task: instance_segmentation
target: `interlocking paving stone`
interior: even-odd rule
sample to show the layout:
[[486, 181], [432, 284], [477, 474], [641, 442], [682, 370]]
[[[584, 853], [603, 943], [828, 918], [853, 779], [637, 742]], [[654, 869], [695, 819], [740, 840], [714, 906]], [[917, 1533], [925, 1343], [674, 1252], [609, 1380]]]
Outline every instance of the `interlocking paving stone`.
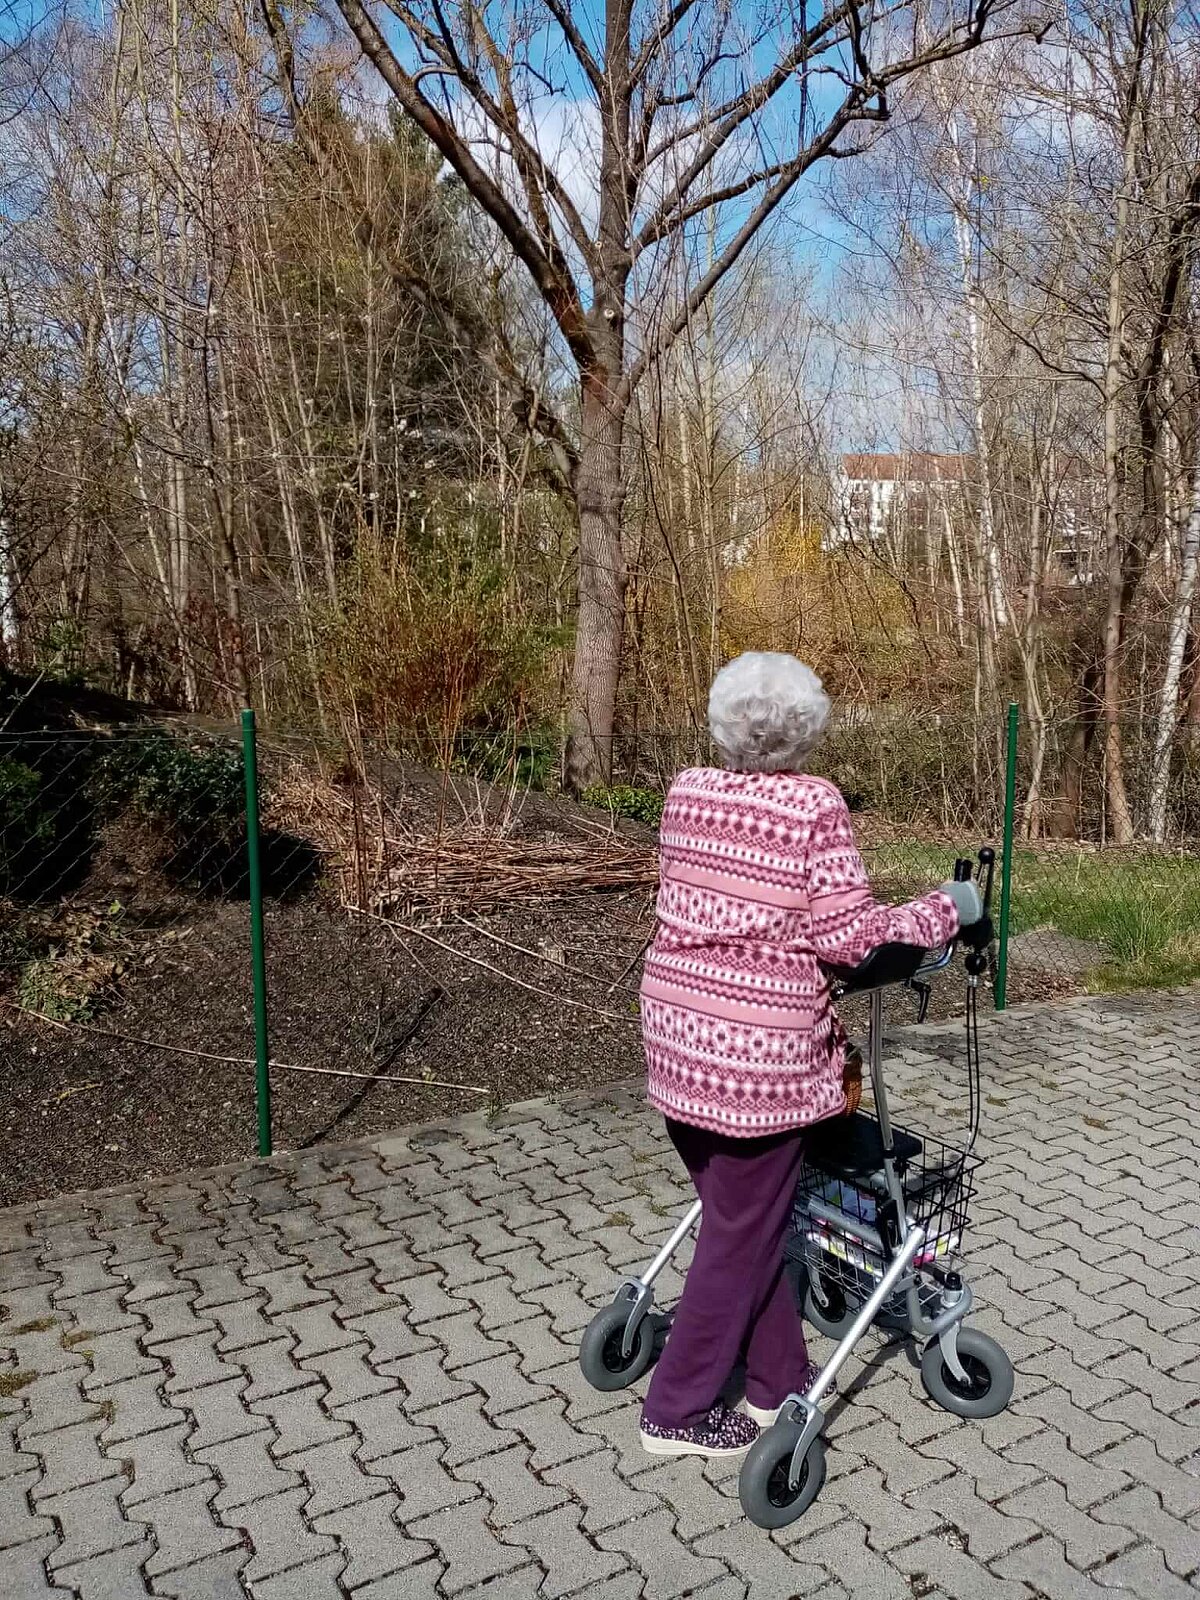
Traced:
[[28, 1441], [30, 1449], [35, 1450], [42, 1463], [42, 1477], [31, 1487], [34, 1501], [97, 1481], [119, 1477], [122, 1472], [121, 1462], [102, 1451], [99, 1436], [103, 1424], [101, 1420], [61, 1428]]
[[1120, 1454], [1129, 1441], [1091, 1461], [1070, 1449], [1064, 1436], [1053, 1429], [1046, 1429], [1006, 1449], [1004, 1453], [1009, 1460], [1024, 1464], [1060, 1483], [1070, 1504], [1086, 1510], [1101, 1500], [1129, 1485], [1130, 1477], [1120, 1466]]
[[[354, 1600], [442, 1600], [443, 1593], [439, 1580], [445, 1564], [436, 1558], [355, 1590]], [[491, 1600], [493, 1595], [499, 1591], [490, 1586], [484, 1593]]]
[[566, 1488], [543, 1481], [530, 1467], [530, 1449], [524, 1445], [518, 1445], [458, 1467], [454, 1475], [461, 1481], [478, 1486], [493, 1504], [488, 1518], [493, 1527], [502, 1530], [511, 1524], [556, 1508], [571, 1498]]
[[725, 1570], [719, 1560], [701, 1554], [678, 1537], [675, 1531], [673, 1513], [665, 1507], [645, 1517], [598, 1534], [595, 1542], [601, 1547], [621, 1554], [646, 1577], [649, 1591], [656, 1595], [678, 1594], [724, 1575]]
[[1139, 1536], [1162, 1552], [1167, 1569], [1177, 1577], [1190, 1577], [1200, 1568], [1200, 1527], [1177, 1519], [1165, 1510], [1159, 1496], [1142, 1485], [1092, 1509], [1092, 1518]]
[[345, 1566], [345, 1557], [340, 1554], [317, 1559], [294, 1571], [285, 1572], [271, 1578], [254, 1581], [249, 1588], [254, 1600], [341, 1600], [346, 1592], [340, 1582]]
[[[954, 1600], [1028, 1600], [1029, 1590], [1022, 1582], [999, 1577], [956, 1547], [939, 1538], [930, 1537], [892, 1552], [891, 1560], [910, 1580], [905, 1586], [909, 1593], [926, 1594], [928, 1587], [937, 1586]], [[849, 1576], [844, 1569], [839, 1576]]]
[[[502, 1426], [490, 1423], [484, 1415], [480, 1397], [473, 1396], [436, 1408], [435, 1412], [421, 1413], [422, 1420], [427, 1416], [436, 1421], [436, 1427], [449, 1446], [443, 1463], [451, 1470], [486, 1455], [501, 1451], [519, 1442], [513, 1429], [518, 1425], [515, 1420]], [[512, 1413], [512, 1419], [518, 1418], [522, 1413]]]
[[502, 1540], [523, 1546], [534, 1554], [547, 1574], [537, 1593], [551, 1600], [578, 1590], [594, 1593], [596, 1586], [625, 1569], [628, 1562], [617, 1553], [597, 1548], [580, 1530], [581, 1507], [565, 1505], [526, 1519], [501, 1533]]
[[1200, 1457], [1177, 1466], [1160, 1456], [1151, 1440], [1139, 1437], [1122, 1442], [1102, 1458], [1106, 1464], [1123, 1470], [1139, 1483], [1149, 1485], [1160, 1497], [1164, 1508], [1173, 1516], [1179, 1518], [1193, 1518], [1200, 1509]]
[[[390, 1456], [414, 1446], [431, 1442], [436, 1436], [431, 1426], [409, 1420], [402, 1407], [403, 1396], [397, 1389], [389, 1393], [339, 1407], [336, 1412], [337, 1420], [350, 1423], [358, 1442], [354, 1452], [357, 1460], [368, 1463], [385, 1456]], [[437, 1419], [441, 1426], [441, 1412]]]
[[[193, 1452], [265, 1429], [269, 1426], [266, 1420], [249, 1412], [241, 1399], [247, 1383], [243, 1377], [235, 1377], [221, 1382], [177, 1393], [172, 1398], [173, 1405], [191, 1414], [195, 1421], [195, 1430], [188, 1441]], [[176, 1421], [175, 1415], [166, 1415], [164, 1421]]]
[[4, 1553], [3, 1562], [5, 1600], [44, 1600], [44, 1597], [71, 1596], [74, 1592], [48, 1577], [45, 1560], [58, 1545], [57, 1535], [22, 1544]]
[[106, 1397], [105, 1392], [112, 1385], [147, 1375], [164, 1376], [161, 1359], [147, 1355], [139, 1343], [139, 1327], [132, 1326], [98, 1334], [85, 1323], [77, 1332], [87, 1335], [78, 1348], [87, 1352], [88, 1373], [82, 1380], [83, 1392], [88, 1399], [99, 1402]]
[[[1010, 1013], [986, 1023], [984, 1154], [972, 1241], [976, 1324], [1002, 1340], [1019, 1368], [1011, 1410], [980, 1425], [935, 1409], [900, 1348], [867, 1341], [845, 1372], [829, 1416], [829, 1481], [803, 1521], [767, 1536], [744, 1521], [737, 1497], [737, 1463], [644, 1457], [636, 1441], [642, 1386], [605, 1395], [587, 1389], [577, 1368], [578, 1334], [625, 1267], [647, 1259], [687, 1199], [687, 1182], [658, 1122], [624, 1086], [408, 1130], [390, 1138], [0, 1213], [0, 1368], [37, 1373], [0, 1411], [0, 1591], [6, 1600], [162, 1596], [177, 1600], [584, 1600], [888, 1600], [1063, 1600], [1114, 1593], [1161, 1600], [1200, 1594], [1200, 1236], [1192, 1134], [1200, 991], [1110, 998]], [[960, 1028], [901, 1033], [889, 1065], [898, 1102], [935, 1127], [961, 1116]], [[656, 1286], [663, 1307], [677, 1294], [687, 1250]]]
[[658, 1501], [643, 1482], [631, 1487], [621, 1476], [622, 1457], [616, 1450], [602, 1450], [548, 1470], [543, 1475], [543, 1481], [570, 1493], [584, 1508], [582, 1526], [587, 1534], [594, 1534], [654, 1510]]
[[284, 1459], [293, 1453], [352, 1436], [351, 1423], [330, 1417], [322, 1404], [326, 1394], [325, 1386], [306, 1374], [306, 1383], [296, 1391], [260, 1399], [250, 1403], [251, 1414], [273, 1433], [272, 1452], [278, 1459]]
[[334, 1538], [340, 1551], [350, 1558], [340, 1580], [344, 1587], [351, 1590], [427, 1560], [435, 1552], [428, 1542], [408, 1535], [398, 1521], [400, 1503], [397, 1496], [387, 1491], [372, 1498], [312, 1520], [316, 1532]]
[[30, 1492], [38, 1483], [40, 1475], [35, 1463], [35, 1469], [8, 1477], [0, 1482], [0, 1552], [35, 1538], [53, 1533], [54, 1525], [46, 1516], [31, 1509]]
[[121, 1504], [127, 1515], [132, 1515], [136, 1507], [145, 1501], [210, 1480], [213, 1475], [209, 1468], [191, 1459], [185, 1452], [190, 1426], [184, 1423], [173, 1427], [154, 1431], [129, 1440], [120, 1447], [121, 1464], [128, 1472], [129, 1480], [120, 1495]]
[[321, 1377], [328, 1388], [328, 1406], [333, 1411], [376, 1395], [399, 1392], [396, 1380], [374, 1371], [366, 1358], [370, 1347], [362, 1340], [348, 1346], [310, 1357], [301, 1363], [302, 1370]]
[[477, 1483], [450, 1475], [442, 1463], [445, 1446], [440, 1444], [417, 1446], [392, 1457], [381, 1458], [369, 1464], [372, 1480], [383, 1479], [402, 1497], [402, 1520], [406, 1523], [475, 1498], [481, 1493]]
[[20, 1414], [15, 1410], [11, 1415], [0, 1417], [0, 1481], [17, 1474], [22, 1474], [38, 1467], [38, 1456], [31, 1451], [22, 1450], [17, 1446], [16, 1437]]
[[151, 1592], [168, 1600], [244, 1600], [247, 1591], [242, 1585], [239, 1574], [249, 1557], [248, 1549], [238, 1549], [194, 1564], [154, 1578], [151, 1582]]
[[299, 1489], [247, 1504], [230, 1518], [234, 1526], [247, 1534], [254, 1554], [243, 1575], [251, 1585], [282, 1572], [299, 1568], [336, 1553], [335, 1541], [310, 1529], [300, 1514], [308, 1491]]
[[193, 1449], [194, 1459], [214, 1471], [222, 1484], [214, 1505], [222, 1516], [252, 1502], [287, 1490], [301, 1487], [303, 1481], [295, 1469], [295, 1460], [289, 1460], [285, 1466], [276, 1461], [270, 1451], [271, 1436], [265, 1429], [256, 1433]]
[[186, 1566], [237, 1547], [241, 1542], [241, 1535], [236, 1529], [220, 1526], [216, 1520], [218, 1484], [213, 1480], [144, 1501], [131, 1514], [139, 1522], [149, 1523], [158, 1548], [146, 1563], [147, 1574], [152, 1577], [180, 1566]]
[[42, 1499], [38, 1502], [40, 1513], [53, 1517], [62, 1529], [63, 1540], [48, 1558], [51, 1570], [55, 1572], [96, 1555], [103, 1555], [126, 1545], [143, 1542], [146, 1530], [144, 1524], [127, 1521], [121, 1514], [116, 1494], [107, 1481]]
[[1079, 1512], [1068, 1502], [1063, 1486], [1050, 1480], [1043, 1480], [1000, 1502], [999, 1511], [1004, 1514], [1030, 1519], [1064, 1547], [1067, 1560], [1074, 1566], [1086, 1569], [1110, 1558], [1133, 1542], [1134, 1535], [1126, 1524], [1105, 1516], [1101, 1507], [1093, 1508], [1090, 1513]]
[[1096, 1581], [1107, 1590], [1129, 1591], [1158, 1600], [1194, 1600], [1196, 1590], [1194, 1586], [1174, 1576], [1167, 1568], [1162, 1551], [1147, 1545], [1141, 1545], [1119, 1557], [1095, 1572]]
[[416, 1520], [407, 1530], [412, 1536], [435, 1544], [448, 1564], [440, 1582], [446, 1595], [456, 1595], [467, 1589], [529, 1564], [529, 1554], [526, 1550], [503, 1544], [494, 1537], [486, 1521], [486, 1502], [480, 1499]]
[[[824, 1581], [826, 1573], [820, 1563], [813, 1560], [810, 1548], [822, 1535], [800, 1540], [789, 1546], [767, 1537], [742, 1517], [720, 1529], [691, 1540], [691, 1547], [700, 1554], [714, 1557], [739, 1576], [749, 1579], [752, 1593], [788, 1595], [810, 1591]], [[887, 1581], [901, 1582], [896, 1574], [887, 1568]], [[850, 1529], [849, 1522], [836, 1525]], [[864, 1559], [874, 1561], [868, 1554]]]
[[[1094, 1577], [1081, 1572], [1067, 1561], [1062, 1543], [1049, 1535], [1045, 1535], [999, 1559], [993, 1565], [993, 1571], [1004, 1579], [1020, 1583], [1037, 1595], [1046, 1595], [1056, 1600], [1098, 1600], [1106, 1592], [1098, 1587]], [[1145, 1600], [1151, 1600], [1155, 1591], [1145, 1592], [1135, 1588], [1134, 1593], [1145, 1594]]]
[[19, 1435], [20, 1443], [26, 1448], [37, 1438], [77, 1424], [95, 1422], [102, 1415], [95, 1401], [82, 1395], [77, 1372], [63, 1374], [53, 1373], [37, 1377], [20, 1390], [20, 1399], [25, 1412]]
[[55, 1572], [58, 1581], [69, 1585], [81, 1600], [127, 1600], [145, 1593], [141, 1575], [144, 1564], [154, 1554], [154, 1546], [149, 1540], [99, 1554]]

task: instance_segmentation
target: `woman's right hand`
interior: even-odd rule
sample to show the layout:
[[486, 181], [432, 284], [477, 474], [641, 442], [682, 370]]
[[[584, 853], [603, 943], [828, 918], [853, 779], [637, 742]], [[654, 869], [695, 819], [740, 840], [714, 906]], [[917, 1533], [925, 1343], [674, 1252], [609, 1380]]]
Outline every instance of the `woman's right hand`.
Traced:
[[945, 882], [939, 886], [941, 892], [953, 901], [957, 911], [960, 928], [965, 928], [977, 922], [983, 917], [984, 911], [982, 897], [974, 880], [967, 879], [962, 881], [952, 880]]

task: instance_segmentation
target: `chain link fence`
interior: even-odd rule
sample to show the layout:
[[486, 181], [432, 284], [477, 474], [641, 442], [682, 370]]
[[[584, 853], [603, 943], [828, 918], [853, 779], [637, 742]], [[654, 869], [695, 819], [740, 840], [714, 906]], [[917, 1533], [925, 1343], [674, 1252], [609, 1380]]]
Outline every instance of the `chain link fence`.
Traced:
[[[638, 960], [652, 917], [652, 826], [673, 773], [712, 756], [701, 733], [625, 734], [614, 745], [614, 784], [588, 796], [593, 809], [566, 808], [554, 793], [560, 753], [551, 738], [481, 735], [454, 748], [441, 775], [406, 750], [338, 747], [313, 738], [257, 738], [250, 715], [241, 727], [198, 728], [186, 722], [0, 733], [0, 999], [9, 1052], [0, 1067], [0, 1120], [24, 1096], [21, 1144], [32, 1125], [68, 1142], [93, 1126], [153, 1128], [165, 1168], [188, 1165], [216, 1129], [226, 1152], [272, 1144], [272, 1120], [289, 1146], [336, 1136], [374, 1084], [411, 1085], [396, 1120], [438, 1114], [437, 1087], [458, 1093], [458, 1107], [498, 1095], [503, 1031], [519, 1027], [540, 1085], [517, 1083], [526, 1093], [554, 1087], [555, 1055], [594, 1035], [600, 1072], [612, 1027], [634, 1021]], [[1097, 738], [1078, 749], [1077, 728], [1019, 728], [1015, 743], [1002, 720], [965, 731], [960, 720], [881, 713], [835, 725], [816, 764], [846, 793], [877, 892], [893, 900], [920, 893], [949, 875], [955, 855], [1012, 836], [1004, 864], [1010, 898], [997, 999], [1021, 1000], [1088, 989], [1178, 984], [1200, 976], [1200, 765], [1184, 742], [1174, 754], [1165, 843], [1114, 847]], [[476, 979], [471, 1001], [419, 1051], [407, 1048], [465, 971]], [[1130, 806], [1145, 815], [1147, 751], [1133, 728], [1125, 736]], [[539, 922], [533, 912], [548, 898], [576, 895], [581, 910]], [[104, 1165], [80, 1171], [77, 1186], [113, 1179]], [[599, 918], [586, 890], [613, 889]]]
[[244, 900], [247, 894], [246, 823], [242, 752], [236, 734], [190, 732], [179, 737], [164, 729], [123, 728], [96, 732], [35, 731], [0, 735], [0, 973], [8, 1003], [53, 1023], [83, 1023], [104, 1010], [128, 968], [165, 961], [188, 939], [197, 909]]
[[[1126, 802], [1139, 843], [1114, 844], [1110, 790], [1105, 778], [1103, 726], [1070, 720], [1032, 723], [1018, 715], [1012, 742], [1009, 717], [964, 718], [878, 707], [836, 717], [811, 766], [838, 784], [854, 813], [860, 844], [879, 894], [893, 900], [917, 895], [947, 876], [956, 853], [1009, 838], [1010, 915], [1002, 931], [1002, 970], [1018, 999], [1097, 988], [1124, 988], [1188, 982], [1200, 975], [1200, 729], [1182, 727], [1173, 739], [1160, 842], [1150, 842], [1156, 738], [1148, 718], [1119, 727]], [[675, 770], [712, 760], [711, 746], [701, 729], [678, 733], [643, 731], [619, 736], [614, 745], [614, 796], [619, 803], [653, 814], [641, 791], [661, 797]]]

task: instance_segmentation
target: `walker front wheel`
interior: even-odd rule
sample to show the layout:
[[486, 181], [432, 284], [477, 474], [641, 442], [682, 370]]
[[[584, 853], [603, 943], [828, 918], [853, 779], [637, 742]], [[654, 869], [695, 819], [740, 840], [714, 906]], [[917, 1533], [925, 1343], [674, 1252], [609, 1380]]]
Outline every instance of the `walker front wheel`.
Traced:
[[739, 1497], [743, 1510], [752, 1523], [763, 1529], [782, 1528], [797, 1520], [812, 1504], [824, 1483], [826, 1468], [824, 1442], [819, 1435], [813, 1438], [802, 1459], [799, 1478], [794, 1487], [789, 1482], [791, 1463], [802, 1429], [799, 1423], [781, 1420], [763, 1431], [746, 1456], [739, 1478]]
[[586, 1329], [581, 1342], [579, 1362], [584, 1377], [592, 1387], [603, 1392], [611, 1392], [627, 1387], [645, 1373], [654, 1358], [655, 1328], [649, 1316], [644, 1316], [638, 1325], [628, 1356], [622, 1352], [623, 1338], [632, 1306], [628, 1299], [619, 1299], [597, 1313]]
[[991, 1338], [973, 1328], [960, 1327], [957, 1334], [957, 1355], [966, 1376], [966, 1382], [952, 1374], [944, 1359], [939, 1341], [935, 1339], [926, 1347], [921, 1360], [921, 1376], [924, 1387], [932, 1400], [948, 1412], [968, 1419], [986, 1419], [997, 1415], [1005, 1409], [1013, 1395], [1014, 1371], [1010, 1360], [1002, 1348]]

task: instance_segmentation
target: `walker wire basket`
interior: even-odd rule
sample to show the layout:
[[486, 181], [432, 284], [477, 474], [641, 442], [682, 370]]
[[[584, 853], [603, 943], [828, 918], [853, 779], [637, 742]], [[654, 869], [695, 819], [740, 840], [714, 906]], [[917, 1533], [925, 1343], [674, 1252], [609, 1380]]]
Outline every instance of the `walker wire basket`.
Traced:
[[[879, 1123], [861, 1112], [813, 1135], [802, 1166], [793, 1209], [793, 1230], [784, 1252], [789, 1261], [806, 1266], [825, 1289], [835, 1287], [850, 1307], [864, 1303], [882, 1278], [900, 1243], [899, 1219], [885, 1179]], [[905, 1195], [908, 1217], [925, 1228], [926, 1238], [913, 1264], [918, 1274], [953, 1269], [964, 1240], [981, 1159], [966, 1148], [893, 1128], [896, 1171]], [[883, 1308], [885, 1317], [903, 1313], [905, 1290], [902, 1284]], [[937, 1294], [936, 1283], [929, 1283], [930, 1294]]]

